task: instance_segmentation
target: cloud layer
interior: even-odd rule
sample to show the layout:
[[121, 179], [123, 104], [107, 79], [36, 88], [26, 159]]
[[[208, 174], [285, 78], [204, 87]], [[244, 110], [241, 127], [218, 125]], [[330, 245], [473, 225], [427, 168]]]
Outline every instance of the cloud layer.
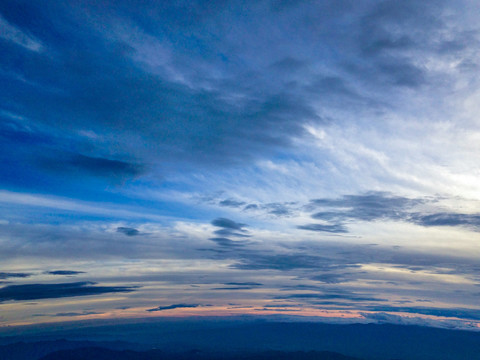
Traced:
[[[155, 316], [177, 308], [176, 313], [295, 311], [306, 316], [320, 316], [328, 312], [395, 322], [411, 313], [438, 321], [441, 316], [478, 321], [480, 198], [478, 164], [480, 160], [479, 94], [479, 4], [467, 0], [422, 2], [411, 0], [292, 2], [265, 0], [249, 3], [233, 0], [220, 2], [194, 1], [140, 3], [127, 0], [80, 3], [0, 2], [0, 196], [0, 308], [5, 323], [25, 323], [85, 316]], [[66, 300], [74, 296], [84, 296], [85, 307]], [[63, 276], [75, 276], [77, 282], [53, 283]]]

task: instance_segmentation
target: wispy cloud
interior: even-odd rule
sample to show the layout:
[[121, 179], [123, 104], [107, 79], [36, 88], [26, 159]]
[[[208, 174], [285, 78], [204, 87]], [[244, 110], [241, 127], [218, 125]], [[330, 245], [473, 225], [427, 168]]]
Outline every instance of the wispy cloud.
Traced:
[[44, 50], [42, 43], [34, 37], [24, 32], [10, 23], [4, 18], [0, 15], [0, 27], [2, 30], [0, 33], [0, 37], [8, 41], [10, 41], [24, 48], [34, 52], [39, 52]]

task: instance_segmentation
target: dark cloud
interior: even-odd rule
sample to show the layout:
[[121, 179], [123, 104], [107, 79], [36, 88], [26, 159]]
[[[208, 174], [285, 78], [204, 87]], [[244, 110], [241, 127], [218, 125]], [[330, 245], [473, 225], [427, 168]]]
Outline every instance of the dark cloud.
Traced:
[[327, 224], [309, 224], [297, 227], [300, 229], [323, 232], [343, 233], [348, 232], [346, 223], [354, 221], [370, 221], [391, 220], [408, 222], [427, 227], [436, 226], [460, 226], [476, 230], [480, 228], [480, 214], [466, 214], [450, 212], [432, 213], [420, 213], [414, 209], [421, 205], [427, 205], [435, 209], [435, 205], [436, 199], [416, 198], [408, 198], [394, 195], [390, 193], [380, 192], [370, 192], [362, 195], [346, 195], [340, 198], [334, 199], [319, 199], [311, 200], [305, 209], [310, 210], [321, 208], [324, 210], [313, 213], [312, 218], [324, 221]]
[[141, 234], [140, 231], [134, 228], [128, 227], [117, 227], [117, 232], [123, 233], [124, 234], [128, 236], [136, 236]]
[[422, 199], [412, 199], [393, 195], [389, 193], [381, 192], [370, 192], [363, 195], [346, 195], [341, 198], [335, 199], [316, 199], [311, 201], [311, 207], [320, 207], [332, 209], [340, 209], [343, 211], [335, 211], [319, 212], [312, 215], [313, 218], [325, 220], [344, 220], [351, 219], [367, 221], [372, 221], [380, 219], [402, 220], [405, 216], [405, 212], [415, 206], [426, 202]]
[[[193, 25], [189, 28], [195, 33], [189, 42], [175, 49], [176, 63], [160, 65], [158, 71], [151, 73], [146, 65], [152, 59], [141, 59], [142, 51], [131, 46], [148, 46], [148, 44], [131, 44], [113, 30], [111, 24], [119, 9], [111, 9], [110, 17], [104, 13], [105, 33], [99, 33], [85, 15], [80, 13], [76, 23], [83, 31], [74, 31], [71, 27], [72, 17], [66, 14], [50, 19], [50, 13], [63, 13], [64, 10], [52, 4], [41, 11], [32, 5], [25, 5], [23, 13], [37, 13], [36, 23], [38, 27], [49, 25], [47, 30], [35, 34], [56, 53], [56, 57], [43, 57], [35, 53], [16, 55], [37, 60], [35, 65], [25, 62], [22, 69], [29, 79], [41, 85], [34, 88], [16, 82], [12, 84], [12, 96], [18, 96], [18, 107], [25, 105], [28, 97], [37, 95], [22, 112], [27, 116], [70, 133], [86, 128], [94, 132], [116, 134], [115, 140], [109, 137], [105, 144], [122, 148], [126, 152], [135, 152], [137, 136], [130, 136], [129, 132], [141, 135], [147, 149], [151, 146], [150, 157], [168, 161], [172, 159], [197, 164], [227, 164], [246, 160], [290, 144], [290, 135], [303, 133], [303, 128], [297, 119], [316, 119], [317, 115], [309, 104], [284, 90], [271, 88], [264, 92], [249, 88], [248, 82], [254, 81], [257, 75], [242, 73], [234, 67], [226, 68], [224, 56], [209, 56], [210, 52], [219, 53], [224, 46], [206, 42], [203, 51], [193, 46], [204, 33]], [[137, 175], [137, 169], [125, 163], [90, 155], [76, 157], [65, 162], [69, 166], [103, 176], [119, 171]], [[180, 20], [185, 15], [174, 6], [166, 6], [160, 11], [145, 11], [151, 16], [133, 18], [130, 11], [121, 14], [125, 21], [137, 23], [130, 31], [155, 31], [145, 24], [150, 21], [176, 27], [168, 18], [174, 17]], [[229, 70], [233, 74], [232, 81], [219, 80], [209, 71], [199, 69], [208, 63], [220, 71]], [[9, 21], [28, 32], [38, 30], [16, 14], [6, 14]], [[13, 62], [14, 55], [11, 50], [8, 57], [3, 57], [2, 65], [9, 71], [18, 71]], [[173, 31], [164, 40], [164, 45], [187, 40], [181, 34]], [[175, 79], [174, 72], [184, 74], [187, 84]], [[242, 104], [230, 100], [237, 94], [244, 94]], [[57, 92], [47, 91], [51, 87], [65, 90]], [[90, 6], [89, 12], [96, 13], [95, 6]], [[212, 28], [208, 31], [220, 34], [218, 29]], [[189, 81], [197, 82], [197, 86], [190, 86]], [[208, 90], [203, 84], [211, 84]], [[199, 50], [192, 52], [186, 48]], [[288, 137], [284, 130], [290, 131]]]
[[136, 177], [144, 172], [143, 165], [128, 162], [119, 160], [115, 160], [99, 157], [93, 157], [80, 154], [63, 154], [59, 153], [53, 158], [39, 159], [38, 162], [40, 164], [48, 170], [63, 173], [68, 172], [77, 175], [90, 175], [114, 179], [119, 179]]
[[86, 273], [82, 271], [64, 270], [55, 270], [53, 271], [48, 271], [47, 274], [54, 275], [76, 275]]
[[428, 227], [433, 226], [463, 226], [478, 230], [480, 229], [480, 215], [478, 214], [445, 213], [425, 214], [421, 214], [415, 213], [410, 216], [409, 220], [419, 225]]
[[24, 278], [29, 277], [33, 274], [27, 273], [20, 273], [4, 272], [0, 272], [0, 279], [15, 278]]
[[225, 218], [218, 218], [216, 219], [215, 219], [211, 222], [214, 226], [232, 230], [235, 230], [242, 231], [246, 224], [238, 223], [232, 220]]
[[249, 290], [254, 289], [254, 287], [246, 286], [243, 286], [239, 287], [223, 287], [211, 288], [211, 290]]
[[[260, 158], [291, 155], [291, 147], [302, 143], [297, 140], [307, 135], [305, 124], [321, 126], [351, 118], [319, 115], [337, 113], [336, 108], [356, 113], [359, 108], [365, 111], [397, 105], [397, 95], [405, 87], [416, 88], [431, 81], [433, 69], [420, 66], [423, 57], [454, 56], [474, 66], [476, 60], [462, 56], [475, 42], [476, 34], [452, 26], [443, 18], [445, 3], [425, 4], [409, 1], [401, 5], [394, 2], [353, 3], [307, 2], [290, 4], [286, 12], [264, 1], [246, 6], [230, 3], [186, 7], [178, 4], [138, 4], [134, 12], [127, 3], [98, 5], [93, 2], [80, 6], [51, 3], [42, 7], [25, 1], [17, 11], [13, 5], [0, 4], [0, 12], [8, 23], [38, 40], [49, 53], [28, 51], [5, 40], [0, 44], [2, 73], [0, 80], [10, 91], [0, 94], [2, 120], [6, 120], [0, 132], [6, 141], [0, 148], [0, 159], [4, 165], [2, 183], [36, 192], [82, 196], [85, 192], [99, 200], [99, 183], [107, 180], [123, 184], [125, 180], [140, 181], [139, 176], [161, 176], [243, 165]], [[275, 217], [292, 216], [292, 207], [284, 204], [266, 204], [264, 210]], [[252, 210], [256, 205], [230, 198], [220, 201], [221, 206]], [[250, 18], [253, 29], [244, 22]], [[61, 181], [69, 173], [70, 181]], [[441, 74], [442, 81], [451, 75]]]
[[250, 205], [245, 206], [244, 210], [248, 211], [249, 210], [258, 210], [259, 208], [260, 207], [256, 204], [248, 204]]
[[255, 282], [227, 282], [229, 283], [224, 283], [224, 285], [243, 286], [262, 286], [263, 284]]
[[277, 203], [255, 204], [250, 204], [246, 205], [243, 209], [245, 211], [261, 211], [267, 214], [272, 215], [276, 217], [285, 217], [292, 216], [297, 209], [293, 206], [297, 203], [293, 202], [285, 202], [283, 203]]
[[261, 309], [253, 309], [256, 311], [266, 311], [283, 312], [296, 312], [303, 311], [300, 309], [291, 309], [273, 308], [269, 308], [265, 307]]
[[[25, 126], [16, 128], [17, 148], [29, 143], [30, 153], [48, 149], [58, 154], [49, 161], [50, 170], [87, 174], [105, 178], [134, 178], [153, 168], [165, 171], [181, 171], [187, 168], [229, 166], [284, 152], [297, 139], [305, 134], [305, 123], [327, 124], [318, 114], [317, 103], [330, 108], [337, 99], [337, 106], [366, 99], [358, 93], [371, 93], [376, 103], [395, 102], [396, 87], [416, 87], [428, 81], [431, 70], [419, 67], [412, 52], [421, 50], [430, 54], [448, 54], [447, 50], [464, 51], [468, 37], [465, 31], [453, 29], [440, 20], [445, 3], [425, 4], [409, 1], [399, 6], [395, 1], [363, 4], [297, 3], [289, 6], [288, 14], [276, 10], [262, 2], [246, 6], [234, 5], [196, 6], [185, 9], [177, 4], [140, 4], [134, 12], [127, 3], [99, 6], [91, 2], [83, 7], [63, 6], [53, 3], [41, 8], [35, 4], [23, 3], [20, 12], [10, 5], [0, 6], [1, 15], [13, 26], [39, 40], [53, 57], [2, 42], [2, 81], [10, 87], [0, 98], [7, 112], [28, 119], [42, 129], [56, 130], [44, 139], [38, 138]], [[257, 25], [252, 33], [244, 30], [247, 15]], [[241, 202], [227, 199], [222, 205], [239, 207]], [[348, 63], [360, 66], [347, 74], [344, 70]], [[19, 174], [22, 170], [19, 162], [11, 161]], [[274, 208], [271, 214], [284, 216], [285, 212]], [[117, 23], [125, 24], [120, 32]]]
[[344, 282], [351, 280], [350, 274], [343, 274], [327, 273], [323, 273], [325, 274], [316, 275], [311, 277], [312, 280], [318, 281], [323, 283], [332, 284], [336, 284]]
[[232, 240], [228, 238], [220, 237], [213, 237], [215, 238], [210, 238], [208, 239], [214, 242], [218, 245], [227, 248], [236, 248], [245, 246], [248, 242], [236, 240]]
[[292, 214], [292, 212], [289, 206], [290, 205], [292, 205], [292, 203], [268, 203], [270, 204], [265, 204], [263, 207], [269, 212], [267, 213], [277, 216], [287, 216]]
[[228, 236], [241, 237], [251, 237], [247, 234], [247, 230], [243, 228], [247, 225], [246, 224], [238, 223], [232, 220], [225, 218], [217, 218], [212, 221], [211, 224], [217, 227], [222, 228], [214, 231], [215, 234], [220, 236], [218, 237], [209, 239], [223, 245], [238, 243], [227, 238]]
[[267, 254], [249, 253], [237, 263], [231, 266], [235, 268], [246, 270], [257, 270], [264, 269], [281, 270], [285, 271], [297, 269], [310, 269], [321, 268], [329, 265], [330, 261], [326, 258], [318, 256], [302, 254], [288, 254], [290, 255], [274, 254], [271, 255]]
[[276, 298], [289, 299], [307, 299], [311, 302], [315, 303], [315, 300], [341, 300], [359, 302], [387, 302], [387, 299], [378, 298], [373, 296], [351, 292], [344, 290], [339, 290], [335, 291], [328, 291], [317, 293], [301, 293], [291, 294], [281, 297]]
[[381, 104], [377, 101], [365, 97], [357, 93], [346, 81], [346, 80], [338, 76], [321, 76], [317, 76], [317, 77], [307, 85], [305, 87], [306, 90], [317, 95], [321, 95], [323, 98], [328, 99], [331, 104], [335, 104], [346, 103], [351, 106], [357, 106], [361, 104], [366, 104], [372, 107], [378, 108]]
[[[359, 36], [360, 40], [359, 44], [362, 52], [369, 57], [405, 53], [418, 47], [420, 43], [424, 45], [434, 43], [433, 39], [428, 39], [426, 33], [442, 26], [439, 19], [439, 10], [441, 9], [442, 1], [436, 1], [435, 6], [415, 1], [407, 0], [402, 2], [390, 1], [378, 2], [361, 18]], [[422, 29], [425, 33], [418, 34], [418, 29]], [[402, 31], [397, 30], [401, 27]], [[436, 40], [442, 37], [438, 36]]]
[[241, 233], [236, 232], [229, 229], [218, 229], [220, 230], [215, 230], [214, 232], [216, 235], [225, 237], [229, 236], [242, 237], [246, 238], [247, 237], [251, 237], [251, 236], [247, 234]]
[[35, 314], [31, 316], [42, 317], [46, 316], [63, 317], [74, 317], [90, 315], [95, 315], [104, 314], [100, 312], [89, 311], [86, 311], [82, 312], [65, 312], [53, 314]]
[[179, 308], [194, 308], [202, 306], [203, 305], [197, 304], [171, 304], [173, 305], [164, 306], [160, 306], [156, 308], [146, 310], [146, 311], [151, 312], [161, 311], [174, 309]]
[[396, 85], [410, 87], [418, 87], [426, 82], [425, 78], [425, 74], [423, 70], [417, 66], [405, 61], [406, 62], [400, 63], [389, 62], [379, 65], [379, 73], [383, 74], [391, 82]]
[[70, 297], [81, 296], [100, 295], [106, 293], [128, 292], [135, 291], [135, 287], [117, 286], [92, 286], [97, 283], [91, 282], [76, 282], [72, 283], [48, 284], [10, 285], [0, 288], [0, 302], [12, 300], [19, 301], [41, 299]]
[[278, 71], [283, 72], [287, 71], [288, 72], [294, 72], [303, 68], [308, 65], [307, 64], [306, 62], [293, 57], [286, 57], [286, 58], [279, 60], [269, 66], [272, 68]]
[[222, 206], [228, 207], [237, 208], [244, 206], [246, 203], [242, 201], [238, 201], [233, 199], [227, 199], [219, 202], [219, 205]]
[[313, 231], [318, 232], [340, 233], [346, 233], [348, 232], [345, 226], [341, 224], [328, 225], [318, 224], [308, 224], [306, 225], [297, 226], [298, 229]]
[[57, 313], [52, 316], [59, 317], [72, 317], [90, 315], [94, 315], [103, 314], [103, 313], [91, 311], [85, 311], [80, 313], [74, 312]]

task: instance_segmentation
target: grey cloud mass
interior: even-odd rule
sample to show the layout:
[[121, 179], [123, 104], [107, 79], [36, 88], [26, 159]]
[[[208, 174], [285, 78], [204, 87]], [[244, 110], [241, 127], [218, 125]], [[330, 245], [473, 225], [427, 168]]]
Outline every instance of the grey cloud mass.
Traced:
[[98, 295], [106, 293], [112, 293], [131, 292], [135, 290], [135, 287], [117, 286], [93, 286], [96, 284], [92, 282], [76, 282], [72, 283], [46, 284], [9, 285], [0, 288], [0, 302], [9, 301], [13, 300], [18, 301], [42, 299], [61, 298], [68, 297], [83, 296]]
[[[63, 150], [72, 139], [76, 147], [89, 151], [65, 157], [57, 167], [103, 177], [140, 175], [143, 167], [125, 160], [138, 157], [162, 167], [161, 163], [173, 159], [195, 166], [225, 166], [277, 153], [291, 146], [293, 138], [305, 135], [303, 123], [328, 123], [319, 114], [313, 105], [335, 95], [344, 102], [358, 102], [361, 98], [348, 84], [369, 89], [375, 103], [393, 101], [383, 96], [385, 88], [397, 91], [396, 87], [417, 87], [429, 82], [433, 71], [414, 63], [414, 57], [420, 52], [444, 56], [440, 50], [449, 47], [461, 53], [461, 31], [446, 36], [442, 31], [446, 26], [441, 20], [441, 9], [449, 6], [444, 2], [427, 5], [412, 1], [360, 4], [346, 3], [339, 5], [298, 3], [290, 10], [273, 11], [267, 0], [246, 7], [234, 0], [213, 6], [207, 6], [201, 2], [162, 5], [160, 11], [152, 11], [157, 6], [142, 4], [133, 12], [127, 2], [114, 6], [107, 3], [102, 7], [90, 3], [90, 14], [103, 17], [103, 28], [96, 27], [95, 16], [89, 18], [77, 7], [75, 21], [69, 16], [66, 8], [51, 3], [42, 8], [26, 3], [16, 6], [3, 5], [0, 10], [7, 22], [31, 34], [56, 56], [47, 57], [34, 52], [26, 53], [8, 51], [2, 61], [10, 92], [1, 94], [8, 111], [34, 120], [43, 127], [56, 127], [56, 135], [65, 141], [45, 148]], [[248, 14], [252, 19], [252, 32], [245, 32], [242, 16]], [[336, 58], [334, 52], [349, 55], [350, 62]], [[27, 79], [36, 86], [16, 80], [14, 74]], [[120, 32], [117, 22], [124, 18], [125, 29]], [[15, 58], [24, 58], [21, 68], [15, 66]], [[343, 23], [349, 18], [349, 31], [343, 31]], [[279, 33], [267, 30], [272, 26], [283, 30]], [[226, 201], [224, 206], [236, 206], [240, 204]], [[312, 84], [310, 79], [320, 79], [320, 84]], [[73, 30], [72, 20], [82, 31]], [[90, 139], [101, 139], [92, 147]], [[85, 137], [73, 136], [82, 130]], [[51, 13], [59, 14], [53, 19], [49, 18]], [[317, 69], [320, 63], [327, 69]], [[113, 154], [114, 158], [100, 155]]]
[[[398, 196], [384, 192], [370, 192], [362, 195], [348, 195], [335, 199], [313, 199], [305, 208], [309, 210], [323, 209], [310, 215], [314, 218], [328, 223], [324, 224], [309, 224], [297, 226], [300, 229], [320, 232], [343, 233], [348, 233], [347, 224], [356, 221], [374, 221], [389, 220], [413, 223], [424, 227], [443, 226], [461, 226], [476, 231], [480, 225], [480, 214], [466, 214], [450, 212], [435, 213], [436, 207], [436, 198], [410, 198]], [[422, 205], [430, 206], [432, 210], [422, 213], [415, 210]]]

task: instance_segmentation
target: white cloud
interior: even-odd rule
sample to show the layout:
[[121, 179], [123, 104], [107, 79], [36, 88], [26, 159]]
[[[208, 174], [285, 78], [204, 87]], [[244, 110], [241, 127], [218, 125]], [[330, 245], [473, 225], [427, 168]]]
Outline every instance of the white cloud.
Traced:
[[10, 41], [31, 51], [40, 52], [44, 50], [44, 46], [42, 44], [39, 40], [32, 36], [27, 34], [11, 24], [7, 20], [0, 16], [0, 37], [4, 38], [5, 40]]

